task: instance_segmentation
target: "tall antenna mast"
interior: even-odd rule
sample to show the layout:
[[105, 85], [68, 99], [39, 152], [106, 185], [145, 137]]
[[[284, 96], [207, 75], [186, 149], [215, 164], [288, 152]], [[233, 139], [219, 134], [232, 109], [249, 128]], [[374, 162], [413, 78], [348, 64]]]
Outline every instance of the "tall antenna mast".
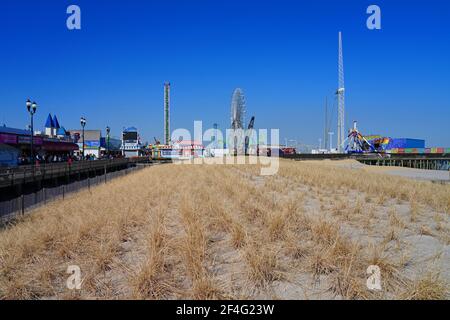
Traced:
[[171, 140], [170, 135], [170, 84], [171, 83], [168, 82], [164, 83], [164, 143], [169, 146]]
[[329, 132], [328, 125], [328, 103], [327, 98], [326, 96], [325, 103], [325, 116], [324, 133], [324, 143], [325, 149], [328, 144], [328, 130]]
[[339, 31], [339, 53], [338, 76], [338, 89], [336, 93], [338, 96], [338, 123], [337, 130], [338, 128], [337, 136], [338, 152], [341, 153], [343, 152], [343, 144], [345, 140], [345, 97], [344, 74], [343, 52], [342, 45], [342, 35]]

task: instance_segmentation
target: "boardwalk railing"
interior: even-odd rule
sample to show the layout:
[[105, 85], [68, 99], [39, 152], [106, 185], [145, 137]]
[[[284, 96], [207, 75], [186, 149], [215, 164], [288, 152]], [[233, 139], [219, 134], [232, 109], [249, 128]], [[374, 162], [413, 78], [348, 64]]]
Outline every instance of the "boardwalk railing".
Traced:
[[98, 170], [110, 171], [110, 169], [121, 167], [127, 167], [128, 165], [147, 161], [149, 158], [141, 157], [139, 158], [129, 158], [109, 159], [90, 161], [77, 161], [70, 163], [57, 163], [41, 164], [33, 166], [30, 165], [13, 168], [0, 169], [0, 188], [13, 186], [26, 183], [72, 175], [95, 171]]
[[89, 189], [93, 186], [105, 183], [117, 177], [123, 176], [133, 171], [145, 168], [145, 166], [135, 166], [126, 169], [107, 173], [104, 175], [100, 175], [93, 177], [89, 177], [86, 179], [75, 181], [70, 183], [48, 188], [43, 188], [35, 192], [20, 195], [19, 197], [9, 200], [0, 202], [0, 222], [4, 222], [21, 215], [24, 215], [27, 211], [53, 200], [60, 198], [64, 199], [69, 194], [84, 189]]
[[450, 154], [296, 154], [292, 155], [284, 155], [281, 157], [299, 161], [306, 160], [324, 160], [326, 159], [333, 160], [354, 159], [360, 162], [368, 165], [383, 166], [396, 166], [420, 169], [437, 170], [450, 170]]

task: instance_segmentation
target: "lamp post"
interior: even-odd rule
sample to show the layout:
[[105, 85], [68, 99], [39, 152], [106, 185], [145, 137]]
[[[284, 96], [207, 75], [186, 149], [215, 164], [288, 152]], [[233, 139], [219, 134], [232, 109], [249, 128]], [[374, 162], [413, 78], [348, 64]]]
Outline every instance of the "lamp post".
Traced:
[[106, 136], [107, 152], [108, 157], [109, 155], [109, 150], [110, 134], [110, 128], [108, 125], [106, 128], [106, 132], [107, 136]]
[[84, 131], [86, 123], [86, 119], [83, 117], [81, 117], [80, 121], [82, 128], [82, 160], [86, 159], [85, 158], [85, 138]]
[[33, 117], [36, 112], [37, 108], [37, 106], [36, 102], [31, 102], [29, 98], [26, 102], [26, 106], [29, 113], [30, 114], [31, 126], [30, 139], [31, 137], [30, 144], [31, 145], [30, 160], [31, 164], [34, 165], [34, 157], [33, 142], [34, 126], [33, 121]]

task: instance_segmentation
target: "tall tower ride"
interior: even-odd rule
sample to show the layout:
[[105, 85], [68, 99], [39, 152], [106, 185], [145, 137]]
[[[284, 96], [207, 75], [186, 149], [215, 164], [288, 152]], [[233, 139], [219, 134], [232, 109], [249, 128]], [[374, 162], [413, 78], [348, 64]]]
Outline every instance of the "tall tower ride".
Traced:
[[338, 88], [336, 93], [338, 97], [338, 111], [337, 140], [337, 144], [338, 152], [340, 153], [344, 152], [343, 144], [346, 138], [345, 135], [345, 97], [344, 74], [343, 52], [342, 45], [342, 35], [339, 31], [339, 41], [338, 74]]
[[169, 145], [171, 141], [170, 132], [170, 84], [171, 83], [168, 82], [164, 83], [164, 144]]

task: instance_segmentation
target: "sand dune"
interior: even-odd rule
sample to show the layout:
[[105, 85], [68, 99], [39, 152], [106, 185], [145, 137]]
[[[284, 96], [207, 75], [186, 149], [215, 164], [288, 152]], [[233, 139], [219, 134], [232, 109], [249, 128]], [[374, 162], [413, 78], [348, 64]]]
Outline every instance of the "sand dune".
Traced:
[[[449, 299], [450, 234], [449, 230], [450, 186], [434, 184], [319, 163], [282, 160], [279, 174], [272, 176], [260, 176], [258, 165], [166, 165], [151, 167], [110, 182], [50, 203], [0, 231], [0, 297], [4, 299], [131, 299], [209, 299], [264, 298], [299, 299]], [[81, 290], [68, 290], [66, 268], [71, 265], [79, 265], [83, 279]], [[381, 271], [382, 290], [372, 291], [366, 287], [368, 265], [378, 265]]]

